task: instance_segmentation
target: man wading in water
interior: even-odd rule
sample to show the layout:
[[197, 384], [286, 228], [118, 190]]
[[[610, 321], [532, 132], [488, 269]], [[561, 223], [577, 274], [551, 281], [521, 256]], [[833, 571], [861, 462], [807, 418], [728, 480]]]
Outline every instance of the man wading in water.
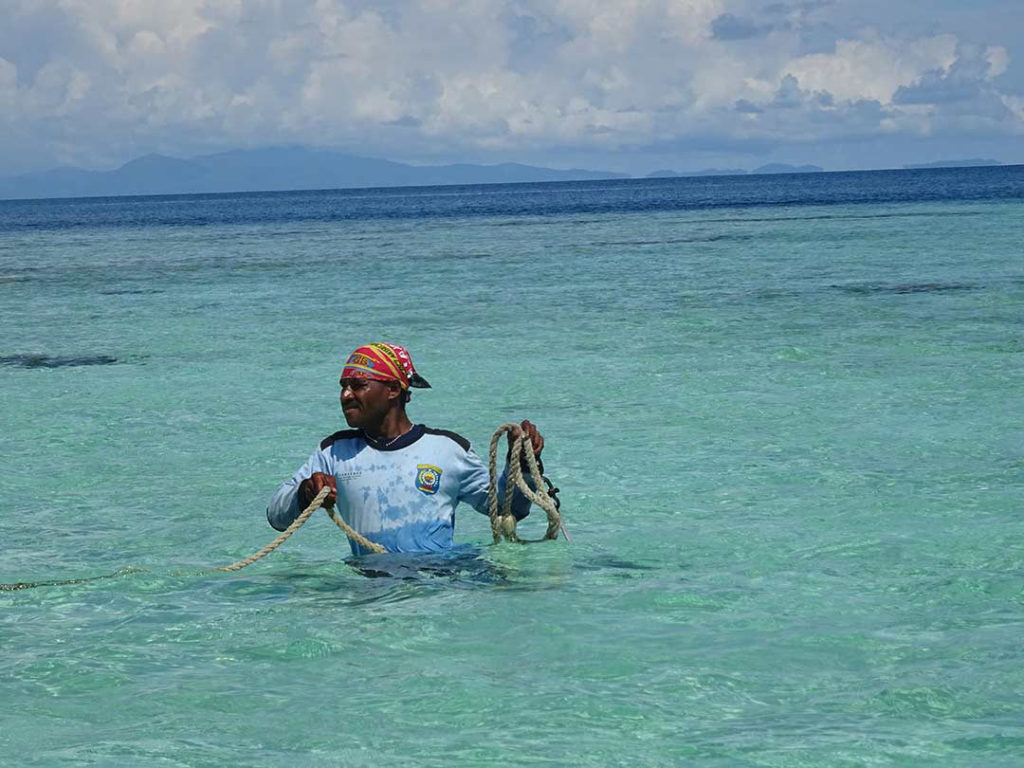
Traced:
[[[325, 438], [303, 466], [274, 495], [267, 509], [268, 522], [277, 530], [285, 530], [326, 485], [332, 489], [322, 505], [332, 509], [336, 503], [344, 520], [362, 535], [393, 553], [439, 552], [453, 546], [455, 507], [462, 501], [487, 515], [488, 470], [466, 440], [455, 433], [412, 423], [405, 412], [411, 389], [431, 387], [416, 371], [405, 348], [377, 342], [358, 348], [350, 355], [340, 376], [340, 403], [349, 428]], [[525, 420], [520, 424], [538, 459], [545, 442], [535, 426]], [[529, 515], [530, 501], [516, 488], [511, 509], [518, 521]], [[507, 461], [498, 483], [498, 498], [503, 496], [508, 473]], [[359, 543], [349, 539], [354, 555], [369, 554]]]

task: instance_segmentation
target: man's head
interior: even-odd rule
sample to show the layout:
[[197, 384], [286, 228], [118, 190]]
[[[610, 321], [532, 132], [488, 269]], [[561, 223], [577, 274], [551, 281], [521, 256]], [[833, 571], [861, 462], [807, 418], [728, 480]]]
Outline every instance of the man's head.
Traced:
[[430, 384], [417, 373], [408, 353], [403, 347], [381, 343], [374, 343], [357, 348], [348, 358], [340, 378], [341, 394], [339, 399], [348, 425], [357, 428], [372, 428], [381, 424], [391, 410], [396, 409], [403, 411], [405, 404], [409, 399], [409, 387], [430, 388]]

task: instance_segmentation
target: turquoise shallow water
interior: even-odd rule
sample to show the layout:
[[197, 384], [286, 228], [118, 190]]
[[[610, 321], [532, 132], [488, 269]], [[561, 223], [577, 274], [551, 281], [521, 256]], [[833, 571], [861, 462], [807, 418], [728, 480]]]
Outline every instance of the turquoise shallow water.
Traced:
[[[488, 211], [337, 217], [274, 216], [283, 196], [103, 202], [105, 212], [41, 203], [31, 210], [45, 223], [50, 205], [61, 226], [9, 224], [0, 230], [0, 394], [0, 582], [75, 578], [133, 568], [113, 579], [0, 594], [0, 764], [34, 766], [301, 766], [541, 764], [751, 766], [1024, 765], [1024, 428], [1022, 202], [973, 198], [932, 199], [610, 210]], [[487, 520], [467, 508], [458, 518], [457, 539], [476, 548], [452, 564], [392, 562], [393, 578], [368, 578], [344, 562], [348, 545], [326, 518], [317, 517], [270, 558], [235, 575], [205, 569], [242, 558], [274, 537], [263, 516], [267, 498], [323, 436], [342, 426], [335, 387], [341, 359], [352, 347], [375, 338], [405, 343], [434, 389], [414, 395], [413, 418], [465, 434], [481, 451], [498, 423], [529, 417], [546, 433], [546, 466], [561, 490], [574, 543], [490, 547]], [[448, 190], [454, 207], [535, 191], [538, 187]], [[602, 192], [602, 186], [540, 188], [554, 201]], [[172, 205], [198, 213], [187, 221], [146, 216]], [[419, 205], [411, 192], [385, 194], [375, 205]], [[541, 532], [540, 513], [522, 528]]]

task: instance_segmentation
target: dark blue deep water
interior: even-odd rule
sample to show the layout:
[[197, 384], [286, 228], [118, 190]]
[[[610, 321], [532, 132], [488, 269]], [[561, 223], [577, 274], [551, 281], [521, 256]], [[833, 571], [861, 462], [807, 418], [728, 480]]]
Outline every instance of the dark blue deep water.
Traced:
[[0, 201], [0, 230], [135, 226], [187, 226], [303, 222], [335, 222], [366, 219], [431, 219], [461, 217], [532, 217], [749, 208], [950, 201], [1017, 200], [1024, 198], [1024, 165], [974, 168], [685, 178], [549, 183], [341, 190], [18, 201]]

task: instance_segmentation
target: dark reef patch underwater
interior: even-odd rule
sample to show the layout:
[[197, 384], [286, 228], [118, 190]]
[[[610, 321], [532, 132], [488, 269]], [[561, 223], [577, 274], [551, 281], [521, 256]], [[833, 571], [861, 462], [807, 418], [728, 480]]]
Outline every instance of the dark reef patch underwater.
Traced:
[[877, 295], [931, 293], [944, 293], [959, 292], [975, 290], [977, 286], [959, 283], [928, 282], [924, 283], [877, 284], [836, 285], [831, 287], [845, 293], [857, 295]]
[[17, 354], [0, 357], [0, 365], [25, 368], [54, 368], [84, 366], [107, 365], [117, 364], [120, 360], [108, 355], [68, 356], [53, 356], [41, 354]]

